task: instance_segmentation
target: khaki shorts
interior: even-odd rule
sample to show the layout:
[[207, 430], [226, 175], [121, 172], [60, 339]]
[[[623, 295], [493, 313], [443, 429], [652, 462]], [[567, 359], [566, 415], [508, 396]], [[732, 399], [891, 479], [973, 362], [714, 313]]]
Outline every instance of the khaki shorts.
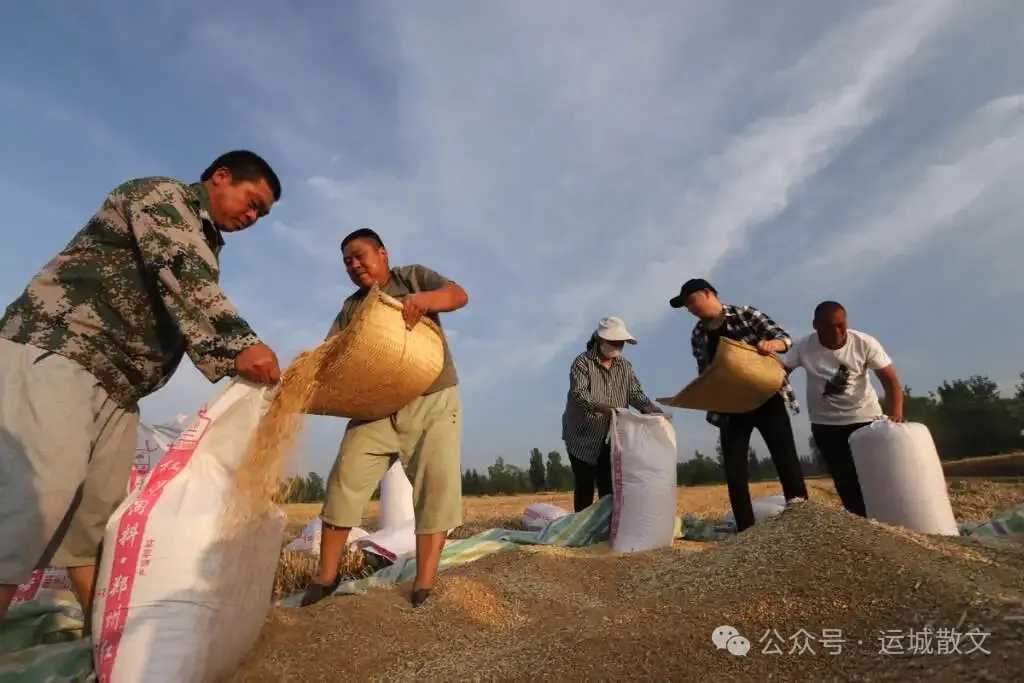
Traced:
[[124, 409], [112, 401], [93, 375], [77, 363], [59, 355], [31, 346], [0, 339], [0, 584], [22, 584], [37, 566], [79, 566], [95, 564], [108, 518], [124, 497], [133, 461], [138, 421], [138, 408]]
[[461, 409], [457, 387], [451, 387], [416, 399], [390, 417], [370, 422], [353, 421], [349, 423], [327, 483], [327, 492], [322, 517], [325, 522], [340, 527], [354, 527], [360, 524], [366, 506], [380, 480], [397, 458], [401, 461], [413, 485], [416, 534], [426, 534], [449, 530], [462, 525], [460, 448], [461, 444]]

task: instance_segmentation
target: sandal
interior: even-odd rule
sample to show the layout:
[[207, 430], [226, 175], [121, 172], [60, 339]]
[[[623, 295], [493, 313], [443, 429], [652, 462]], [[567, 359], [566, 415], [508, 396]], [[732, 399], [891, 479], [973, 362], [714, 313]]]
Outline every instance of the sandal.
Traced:
[[340, 575], [330, 584], [323, 584], [312, 580], [308, 585], [299, 606], [304, 607], [310, 606], [333, 594], [340, 583]]
[[411, 603], [414, 608], [422, 605], [427, 599], [431, 593], [431, 589], [414, 589], [411, 595]]

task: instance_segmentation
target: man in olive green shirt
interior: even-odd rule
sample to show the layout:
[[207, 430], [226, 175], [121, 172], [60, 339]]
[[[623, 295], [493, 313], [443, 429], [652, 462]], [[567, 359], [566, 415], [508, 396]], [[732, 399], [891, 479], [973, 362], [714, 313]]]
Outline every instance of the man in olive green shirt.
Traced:
[[[303, 597], [302, 606], [310, 605], [331, 594], [339, 583], [339, 564], [351, 528], [360, 524], [363, 511], [378, 483], [397, 458], [412, 478], [415, 515], [417, 570], [411, 601], [417, 607], [426, 599], [435, 582], [441, 553], [448, 530], [462, 524], [460, 448], [461, 420], [457, 374], [445, 339], [445, 362], [440, 376], [425, 393], [391, 416], [376, 421], [350, 421], [327, 483], [327, 495], [322, 515], [323, 525], [319, 571]], [[403, 315], [409, 329], [425, 315], [441, 326], [438, 313], [459, 310], [469, 301], [463, 287], [420, 265], [390, 268], [387, 250], [373, 230], [360, 229], [347, 236], [341, 244], [347, 273], [359, 290], [346, 299], [327, 336], [338, 333], [347, 325], [373, 285], [403, 301]]]
[[139, 400], [166, 384], [185, 353], [212, 383], [235, 373], [258, 383], [276, 383], [280, 373], [276, 357], [239, 314], [219, 285], [219, 257], [225, 232], [243, 231], [269, 212], [282, 190], [272, 167], [252, 152], [234, 151], [217, 158], [194, 185], [163, 177], [130, 180], [111, 191], [98, 211], [62, 251], [37, 274], [0, 320], [0, 618], [5, 614], [16, 588], [39, 565], [65, 566], [87, 615], [98, 551], [108, 517], [124, 497], [135, 448]]

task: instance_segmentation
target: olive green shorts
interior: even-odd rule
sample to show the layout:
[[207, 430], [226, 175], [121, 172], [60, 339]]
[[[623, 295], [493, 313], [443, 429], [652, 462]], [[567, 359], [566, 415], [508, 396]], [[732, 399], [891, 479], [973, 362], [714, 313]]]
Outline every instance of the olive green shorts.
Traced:
[[400, 460], [413, 485], [416, 534], [426, 534], [449, 530], [462, 525], [461, 478], [461, 410], [458, 387], [451, 387], [416, 399], [388, 418], [367, 422], [353, 420], [349, 424], [327, 483], [326, 499], [322, 515], [324, 522], [339, 527], [355, 527], [361, 524], [364, 510], [380, 480], [396, 459]]
[[40, 565], [79, 566], [96, 564], [107, 521], [125, 495], [134, 456], [138, 425], [138, 408], [125, 409], [115, 404], [93, 375], [76, 362], [38, 347], [0, 339], [0, 584], [18, 584], [28, 579], [33, 569]]

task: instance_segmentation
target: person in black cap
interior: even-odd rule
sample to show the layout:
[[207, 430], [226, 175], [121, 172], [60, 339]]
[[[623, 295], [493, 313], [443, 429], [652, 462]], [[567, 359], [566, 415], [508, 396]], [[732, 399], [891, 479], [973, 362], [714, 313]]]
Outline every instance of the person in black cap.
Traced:
[[[719, 427], [723, 460], [730, 500], [738, 531], [742, 531], [755, 523], [749, 488], [748, 448], [753, 429], [757, 428], [764, 440], [776, 469], [787, 501], [806, 500], [807, 494], [786, 404], [795, 413], [799, 412], [799, 406], [787, 379], [778, 393], [753, 411], [738, 414], [708, 413], [707, 418], [710, 423]], [[786, 352], [793, 342], [786, 331], [766, 315], [754, 307], [726, 305], [719, 300], [717, 290], [705, 279], [691, 279], [682, 285], [679, 295], [669, 300], [673, 308], [685, 308], [698, 319], [691, 337], [692, 350], [701, 373], [709, 366], [722, 336], [756, 347], [760, 353], [767, 355]]]

